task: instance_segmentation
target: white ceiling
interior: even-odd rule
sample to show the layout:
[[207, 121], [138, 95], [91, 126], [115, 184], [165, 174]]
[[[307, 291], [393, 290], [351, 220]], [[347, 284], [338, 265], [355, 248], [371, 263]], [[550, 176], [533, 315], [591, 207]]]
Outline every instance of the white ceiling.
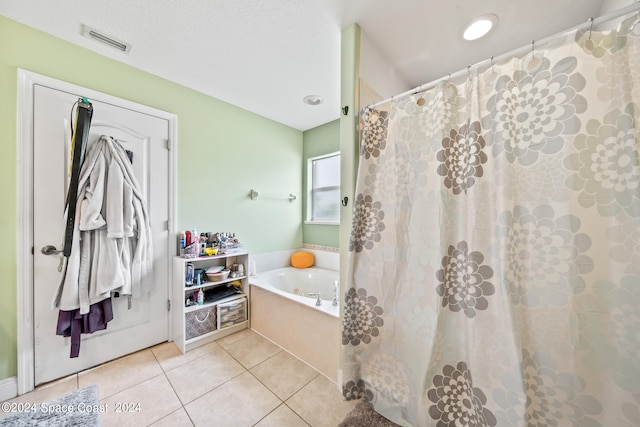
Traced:
[[[338, 118], [340, 107], [340, 45], [341, 29], [355, 21], [380, 49], [406, 81], [407, 89], [438, 78], [490, 57], [498, 55], [585, 22], [588, 18], [633, 4], [635, 0], [291, 0], [0, 0], [0, 14], [78, 45], [300, 130], [306, 130]], [[487, 13], [499, 16], [497, 28], [484, 39], [465, 43], [460, 36], [463, 26], [474, 18]], [[81, 36], [82, 23], [133, 45], [130, 54], [124, 54]], [[309, 94], [321, 95], [326, 101], [317, 107], [302, 104], [302, 98]]]

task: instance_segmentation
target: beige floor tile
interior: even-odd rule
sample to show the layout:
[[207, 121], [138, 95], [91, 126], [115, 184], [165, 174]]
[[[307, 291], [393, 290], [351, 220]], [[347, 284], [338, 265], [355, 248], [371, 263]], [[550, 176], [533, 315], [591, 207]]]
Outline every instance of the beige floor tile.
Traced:
[[351, 409], [355, 406], [355, 402], [346, 402], [335, 384], [322, 375], [318, 375], [314, 380], [286, 401], [286, 404], [300, 416], [309, 424], [314, 427], [335, 427], [340, 423]]
[[245, 368], [249, 369], [282, 351], [281, 347], [280, 347], [263, 337], [253, 332], [249, 336], [224, 347], [227, 352], [242, 364]]
[[181, 407], [179, 410], [175, 411], [167, 416], [152, 424], [153, 427], [193, 427], [193, 424], [185, 410]]
[[218, 343], [221, 347], [226, 348], [230, 345], [246, 338], [256, 335], [256, 333], [251, 329], [244, 329], [235, 333], [219, 339], [214, 342]]
[[163, 373], [162, 369], [151, 351], [147, 349], [83, 372], [78, 374], [78, 385], [80, 389], [92, 384], [96, 384], [98, 389], [98, 395], [99, 399], [104, 399]]
[[[77, 375], [74, 375], [57, 380], [40, 386], [33, 391], [22, 395], [6, 401], [10, 403], [31, 403], [35, 404], [42, 403], [66, 394], [78, 389]], [[11, 412], [5, 412], [0, 409], [0, 419], [12, 414]]]
[[282, 402], [253, 376], [248, 371], [199, 398], [185, 407], [189, 415], [196, 426], [237, 427], [248, 427], [254, 425], [281, 404]]
[[190, 363], [183, 365], [168, 372], [166, 374], [183, 404], [188, 403], [219, 386], [242, 373], [246, 370], [225, 351], [221, 349], [217, 349], [204, 355]]
[[138, 426], [145, 426], [159, 420], [177, 410], [182, 406], [165, 375], [160, 375], [100, 401], [100, 404], [106, 405], [106, 412], [101, 414], [101, 419], [103, 427], [115, 426], [119, 427]]
[[290, 409], [286, 404], [282, 404], [275, 410], [255, 425], [255, 427], [308, 427], [307, 423]]
[[183, 354], [177, 346], [172, 342], [166, 342], [152, 347], [151, 350], [165, 372], [173, 369], [179, 366], [189, 363], [198, 358], [206, 354], [220, 349], [220, 345], [215, 342], [212, 342], [187, 352], [186, 354]]
[[250, 369], [252, 374], [282, 400], [286, 400], [316, 377], [319, 373], [286, 351], [283, 351]]
[[[60, 387], [64, 385], [64, 387], [71, 387], [75, 384], [77, 390], [78, 380], [78, 374], [73, 374], [66, 377], [62, 378], [43, 384], [37, 386], [34, 391], [39, 392], [43, 392], [47, 390], [55, 387], [56, 388]], [[70, 389], [71, 392], [74, 389]]]

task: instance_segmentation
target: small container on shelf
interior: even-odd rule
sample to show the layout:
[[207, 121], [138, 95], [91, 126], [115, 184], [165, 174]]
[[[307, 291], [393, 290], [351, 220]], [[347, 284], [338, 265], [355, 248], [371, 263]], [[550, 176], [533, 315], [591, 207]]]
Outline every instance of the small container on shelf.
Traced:
[[210, 282], [217, 282], [225, 280], [229, 277], [230, 271], [231, 270], [222, 270], [218, 271], [212, 270], [214, 271], [207, 270], [206, 275], [207, 273], [207, 277]]
[[208, 256], [214, 256], [218, 254], [218, 248], [216, 247], [207, 247], [205, 250], [205, 255]]
[[220, 250], [224, 253], [228, 255], [231, 255], [236, 253], [240, 253], [244, 251], [244, 244], [238, 241], [226, 241], [220, 244]]
[[229, 302], [218, 305], [218, 328], [221, 329], [227, 328], [246, 321], [247, 317], [246, 305], [247, 301], [246, 298], [242, 297]]

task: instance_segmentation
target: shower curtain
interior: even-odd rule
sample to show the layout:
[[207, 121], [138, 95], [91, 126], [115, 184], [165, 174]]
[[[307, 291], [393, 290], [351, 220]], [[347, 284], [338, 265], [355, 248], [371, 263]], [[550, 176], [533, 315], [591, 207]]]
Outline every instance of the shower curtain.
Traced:
[[560, 36], [543, 46], [480, 71], [471, 68], [463, 81], [442, 81], [431, 89], [393, 99], [385, 108], [370, 108], [364, 113], [342, 322], [342, 391], [347, 400], [366, 399], [385, 417], [403, 426], [564, 426], [583, 427], [640, 426], [640, 90], [640, 38], [632, 33], [635, 13], [610, 32], [581, 30]]

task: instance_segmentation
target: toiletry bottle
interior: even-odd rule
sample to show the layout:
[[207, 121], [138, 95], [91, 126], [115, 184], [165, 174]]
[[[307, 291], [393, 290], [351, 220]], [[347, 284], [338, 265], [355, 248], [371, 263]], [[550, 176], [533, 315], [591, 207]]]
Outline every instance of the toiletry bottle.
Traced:
[[191, 258], [191, 233], [188, 229], [185, 232], [185, 250], [184, 257], [187, 258]]
[[197, 302], [198, 305], [202, 305], [204, 303], [204, 299], [205, 293], [203, 289], [201, 287], [198, 291]]
[[193, 246], [193, 256], [198, 258], [200, 250], [199, 237], [199, 236], [195, 227], [191, 231], [191, 235]]
[[180, 235], [179, 242], [179, 254], [182, 258], [184, 255], [184, 253], [186, 245], [186, 237], [184, 232], [183, 231]]

